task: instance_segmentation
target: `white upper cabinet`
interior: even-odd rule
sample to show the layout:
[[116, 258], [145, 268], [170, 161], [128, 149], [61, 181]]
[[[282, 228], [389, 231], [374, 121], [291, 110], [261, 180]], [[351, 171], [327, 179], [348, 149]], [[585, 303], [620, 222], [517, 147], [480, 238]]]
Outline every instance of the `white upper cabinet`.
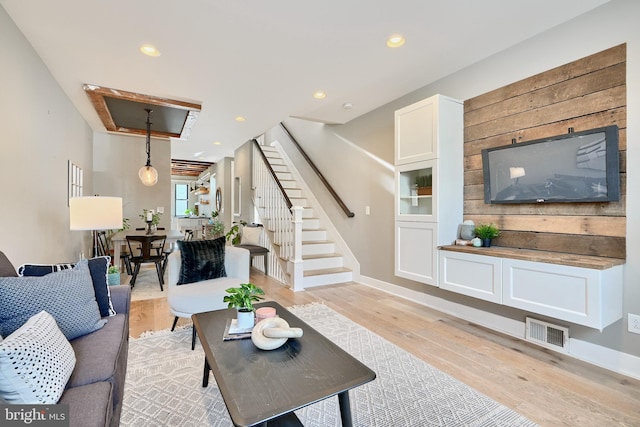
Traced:
[[462, 141], [463, 117], [463, 102], [441, 95], [433, 96], [400, 109], [395, 112], [395, 164], [400, 165], [439, 158], [448, 145], [455, 144], [461, 146]]

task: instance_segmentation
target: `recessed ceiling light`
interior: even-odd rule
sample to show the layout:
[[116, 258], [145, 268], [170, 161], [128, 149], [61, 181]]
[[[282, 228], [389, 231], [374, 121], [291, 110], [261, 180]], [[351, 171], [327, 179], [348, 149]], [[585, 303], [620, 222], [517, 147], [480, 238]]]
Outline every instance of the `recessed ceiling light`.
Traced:
[[153, 45], [147, 44], [140, 46], [140, 50], [143, 54], [154, 57], [157, 57], [161, 55], [160, 51], [156, 49]]
[[214, 141], [213, 144], [214, 145], [222, 145], [222, 142], [218, 141]]
[[320, 90], [317, 91], [313, 93], [313, 97], [316, 99], [323, 99], [327, 97], [326, 93]]
[[345, 109], [351, 109], [353, 108], [353, 104], [349, 102], [344, 102], [346, 103], [343, 103], [342, 107]]
[[194, 153], [194, 157], [198, 157], [202, 155], [204, 153], [202, 151]]
[[391, 48], [395, 48], [400, 47], [405, 44], [405, 39], [402, 35], [398, 34], [394, 34], [387, 39], [386, 45]]
[[242, 116], [236, 116], [235, 119], [235, 121], [239, 122], [243, 122], [246, 121], [246, 118]]

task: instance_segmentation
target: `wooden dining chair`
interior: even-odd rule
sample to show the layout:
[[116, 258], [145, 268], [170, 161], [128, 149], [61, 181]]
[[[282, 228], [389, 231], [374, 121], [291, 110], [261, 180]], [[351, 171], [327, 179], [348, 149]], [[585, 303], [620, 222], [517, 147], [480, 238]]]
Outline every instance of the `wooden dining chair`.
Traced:
[[132, 245], [139, 245], [141, 249], [140, 255], [132, 255], [130, 259], [134, 266], [132, 277], [130, 284], [133, 289], [142, 263], [154, 263], [162, 292], [164, 281], [162, 267], [164, 257], [163, 254], [152, 254], [152, 246], [154, 242], [160, 242], [163, 248], [166, 241], [166, 235], [127, 235], [126, 237], [130, 252], [133, 254], [133, 249]]
[[[116, 260], [112, 258], [114, 258], [114, 251], [109, 239], [106, 231], [97, 231], [98, 239], [98, 246], [99, 256], [110, 256], [112, 261], [111, 261], [113, 265], [116, 265]], [[120, 252], [120, 261], [124, 266], [127, 274], [130, 276], [132, 275], [132, 270], [130, 260], [130, 253], [125, 250]]]

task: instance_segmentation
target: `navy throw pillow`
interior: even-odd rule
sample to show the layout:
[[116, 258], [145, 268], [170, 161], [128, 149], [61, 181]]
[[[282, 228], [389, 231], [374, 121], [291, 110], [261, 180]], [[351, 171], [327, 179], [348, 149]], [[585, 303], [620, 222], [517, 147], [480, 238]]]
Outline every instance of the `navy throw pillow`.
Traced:
[[[93, 258], [88, 260], [88, 265], [94, 289], [96, 300], [102, 317], [111, 316], [116, 315], [111, 299], [107, 276], [110, 263], [110, 256], [102, 256]], [[57, 264], [23, 264], [18, 269], [18, 275], [28, 277], [38, 277], [57, 272], [74, 268], [74, 263], [59, 263]]]
[[224, 264], [226, 240], [224, 236], [219, 238], [211, 240], [203, 240], [181, 241], [177, 241], [181, 254], [181, 266], [179, 278], [177, 285], [192, 283], [226, 276]]

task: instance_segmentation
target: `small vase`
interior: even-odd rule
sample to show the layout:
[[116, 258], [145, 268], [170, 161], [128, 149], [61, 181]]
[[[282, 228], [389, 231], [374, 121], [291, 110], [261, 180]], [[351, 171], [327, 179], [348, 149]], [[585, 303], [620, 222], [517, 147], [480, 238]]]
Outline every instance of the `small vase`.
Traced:
[[242, 309], [237, 309], [237, 320], [239, 329], [250, 329], [254, 327], [255, 323], [254, 312], [252, 311], [246, 311]]
[[108, 276], [108, 284], [109, 286], [120, 285], [120, 273], [109, 273]]
[[491, 240], [493, 239], [486, 238], [481, 240], [483, 240], [483, 247], [490, 247], [491, 245]]

